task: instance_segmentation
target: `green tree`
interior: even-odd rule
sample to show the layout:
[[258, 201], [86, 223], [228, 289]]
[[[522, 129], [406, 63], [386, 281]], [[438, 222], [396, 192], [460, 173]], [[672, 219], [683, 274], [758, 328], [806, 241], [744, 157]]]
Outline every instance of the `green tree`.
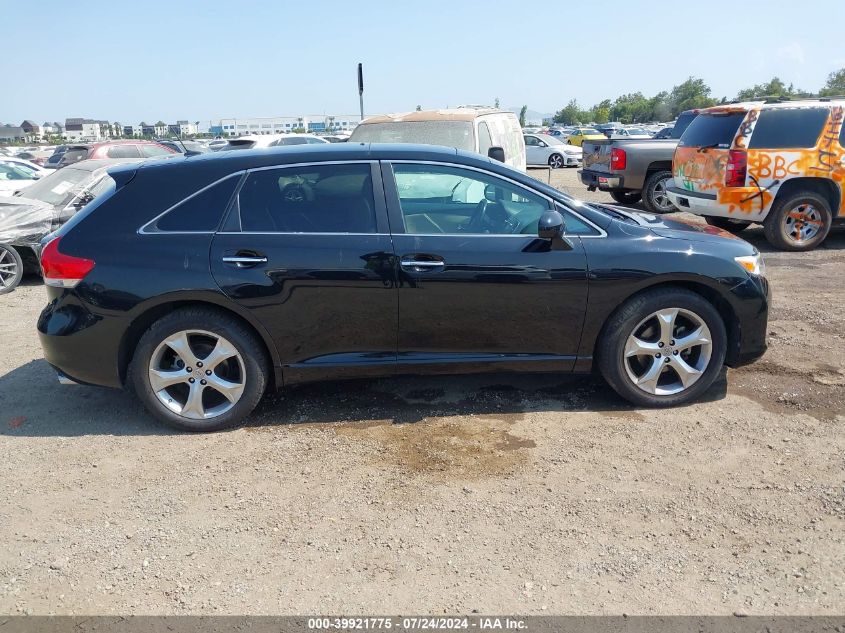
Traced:
[[702, 79], [690, 76], [686, 81], [678, 85], [674, 86], [668, 97], [668, 102], [671, 108], [672, 116], [676, 117], [682, 112], [689, 109], [709, 107], [716, 104], [716, 100], [710, 97], [711, 89]]
[[610, 110], [610, 114], [613, 120], [628, 124], [629, 123], [640, 123], [649, 121], [653, 119], [651, 101], [645, 98], [641, 92], [637, 92], [620, 96], [614, 102]]
[[527, 105], [523, 105], [521, 109], [520, 108], [519, 118], [519, 122], [521, 127], [525, 127], [526, 123], [526, 121]]
[[494, 104], [494, 106], [497, 110], [500, 106], [500, 102], [499, 97], [495, 97]]
[[825, 85], [819, 92], [819, 96], [834, 96], [845, 95], [845, 68], [842, 68], [837, 71], [830, 73], [828, 77]]
[[416, 111], [422, 111], [422, 109], [421, 105], [418, 104], [416, 107]]
[[571, 125], [582, 122], [583, 111], [580, 109], [576, 100], [572, 98], [565, 107], [557, 112], [554, 117], [554, 122], [566, 125]]

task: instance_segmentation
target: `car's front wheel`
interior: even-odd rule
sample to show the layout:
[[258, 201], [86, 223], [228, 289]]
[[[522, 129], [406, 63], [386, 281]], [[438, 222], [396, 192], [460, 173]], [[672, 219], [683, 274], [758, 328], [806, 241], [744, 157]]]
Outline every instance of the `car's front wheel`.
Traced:
[[15, 248], [0, 243], [0, 294], [8, 293], [14, 290], [19, 284], [23, 276], [24, 269], [21, 257]]
[[599, 368], [604, 378], [619, 395], [635, 404], [650, 407], [676, 406], [694, 400], [710, 387], [724, 363], [727, 344], [725, 325], [718, 311], [702, 296], [682, 288], [666, 287], [643, 292], [621, 306], [605, 325], [596, 346]]
[[552, 169], [556, 169], [561, 168], [564, 164], [563, 157], [559, 154], [555, 153], [550, 156], [548, 160], [548, 164]]
[[268, 365], [263, 346], [252, 332], [236, 319], [220, 311], [208, 308], [186, 308], [171, 313], [155, 322], [140, 339], [130, 365], [129, 382], [149, 412], [161, 421], [180, 430], [199, 431], [214, 431], [237, 425], [251, 412], [261, 399], [267, 383]]

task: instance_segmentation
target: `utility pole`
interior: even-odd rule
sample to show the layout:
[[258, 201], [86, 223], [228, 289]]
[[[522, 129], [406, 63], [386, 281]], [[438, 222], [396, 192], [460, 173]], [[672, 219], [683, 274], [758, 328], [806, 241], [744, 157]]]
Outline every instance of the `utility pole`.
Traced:
[[362, 122], [364, 119], [364, 115], [363, 92], [364, 88], [363, 79], [363, 72], [362, 63], [358, 63], [357, 71], [358, 79], [358, 86], [360, 109], [360, 115]]

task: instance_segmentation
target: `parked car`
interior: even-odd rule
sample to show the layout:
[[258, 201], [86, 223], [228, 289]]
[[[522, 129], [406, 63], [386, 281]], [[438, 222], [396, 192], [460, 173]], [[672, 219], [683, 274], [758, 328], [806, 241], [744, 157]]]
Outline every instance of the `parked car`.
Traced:
[[59, 162], [56, 168], [62, 168], [83, 160], [118, 158], [151, 158], [172, 156], [178, 154], [172, 149], [153, 141], [141, 140], [115, 140], [94, 143], [69, 145]]
[[69, 147], [66, 145], [60, 145], [55, 148], [53, 154], [44, 162], [44, 167], [48, 169], [55, 169], [57, 168], [62, 157]]
[[579, 173], [582, 182], [592, 191], [597, 189], [609, 192], [615, 201], [624, 204], [633, 204], [642, 199], [644, 208], [654, 213], [668, 213], [676, 210], [666, 192], [672, 178], [672, 156], [681, 134], [697, 115], [697, 109], [681, 113], [673, 130], [672, 138], [663, 140], [653, 139], [630, 140], [626, 139], [586, 141], [583, 146], [584, 167]]
[[210, 151], [218, 151], [227, 145], [228, 141], [224, 139], [215, 139], [209, 141], [207, 145]]
[[809, 99], [772, 103], [751, 102], [714, 107], [703, 111], [681, 136], [673, 161], [674, 179], [668, 189], [669, 198], [681, 209], [704, 216], [709, 224], [737, 232], [754, 223], [762, 224], [766, 238], [776, 248], [793, 251], [812, 250], [824, 241], [834, 221], [845, 221], [845, 198], [841, 189], [845, 178], [845, 129], [842, 124], [845, 98], [831, 99]]
[[586, 140], [601, 140], [606, 139], [605, 135], [594, 128], [582, 127], [577, 127], [567, 137], [566, 142], [573, 145], [582, 146], [582, 143]]
[[206, 145], [190, 140], [156, 139], [156, 142], [175, 151], [175, 152], [189, 156], [202, 154], [210, 151]]
[[609, 138], [614, 139], [649, 139], [654, 136], [643, 128], [630, 127], [628, 128], [620, 128], [611, 133]]
[[8, 156], [0, 156], [0, 163], [14, 166], [26, 172], [34, 175], [36, 179], [52, 173], [52, 170], [46, 168], [36, 163], [18, 157]]
[[575, 167], [580, 166], [582, 159], [582, 152], [581, 148], [568, 144], [554, 136], [537, 134], [525, 134], [524, 139], [526, 150], [526, 161], [529, 166], [546, 165], [554, 169], [565, 167]]
[[38, 148], [32, 150], [19, 152], [15, 155], [16, 157], [30, 161], [40, 165], [44, 165], [51, 155], [53, 150], [46, 150]]
[[491, 108], [473, 107], [463, 107], [454, 109], [421, 111], [372, 117], [361, 122], [352, 133], [349, 142], [380, 143], [400, 143], [440, 145], [478, 153], [496, 159], [522, 171], [526, 170], [526, 149], [516, 113]]
[[656, 132], [653, 138], [662, 139], [671, 138], [674, 126], [667, 126], [662, 128]]
[[9, 292], [17, 286], [24, 273], [38, 271], [39, 240], [58, 228], [101, 193], [112, 185], [107, 173], [108, 168], [125, 162], [140, 162], [141, 159], [112, 159], [102, 160], [82, 161], [61, 170], [51, 170], [48, 175], [35, 181], [17, 196], [4, 195], [0, 197], [0, 264], [3, 268], [0, 272], [0, 293]]
[[222, 147], [220, 151], [225, 151], [266, 148], [286, 145], [329, 144], [327, 141], [315, 135], [308, 134], [286, 133], [280, 133], [276, 134], [265, 134], [247, 135], [234, 139], [230, 139], [226, 146]]
[[620, 395], [642, 406], [670, 406], [689, 402], [705, 392], [724, 367], [749, 363], [765, 351], [769, 293], [759, 253], [750, 244], [718, 230], [581, 202], [497, 161], [448, 148], [347, 143], [224, 153], [200, 161], [166, 161], [113, 168], [105, 193], [46, 240], [40, 257], [49, 300], [37, 323], [46, 360], [59, 371], [61, 380], [116, 387], [130, 385], [153, 416], [182, 430], [215, 430], [241, 422], [267, 390], [311, 380], [413, 373], [440, 374], [486, 371], [590, 372], [595, 366]]
[[622, 123], [615, 122], [613, 123], [598, 124], [593, 126], [596, 130], [602, 133], [605, 137], [610, 138], [614, 134], [620, 130], [625, 129]]
[[0, 195], [8, 196], [29, 186], [36, 182], [39, 178], [33, 172], [6, 162], [0, 159]]

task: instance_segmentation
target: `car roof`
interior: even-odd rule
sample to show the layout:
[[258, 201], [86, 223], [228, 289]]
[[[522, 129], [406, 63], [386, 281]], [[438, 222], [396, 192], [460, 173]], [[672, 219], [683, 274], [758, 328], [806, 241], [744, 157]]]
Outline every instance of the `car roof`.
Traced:
[[81, 170], [93, 172], [104, 167], [110, 167], [127, 163], [141, 163], [146, 159], [140, 158], [111, 158], [109, 159], [95, 159], [83, 160], [69, 165], [61, 169]]
[[759, 108], [766, 109], [816, 108], [821, 107], [828, 108], [834, 106], [841, 106], [845, 105], [845, 98], [812, 98], [810, 99], [799, 99], [770, 102], [763, 100], [755, 100], [717, 105], [712, 107], [700, 110], [699, 113], [709, 113], [746, 112], [746, 111]]
[[493, 108], [454, 108], [423, 111], [414, 111], [373, 116], [362, 121], [359, 125], [364, 125], [377, 123], [400, 122], [458, 121], [472, 121], [479, 116], [509, 112]]

